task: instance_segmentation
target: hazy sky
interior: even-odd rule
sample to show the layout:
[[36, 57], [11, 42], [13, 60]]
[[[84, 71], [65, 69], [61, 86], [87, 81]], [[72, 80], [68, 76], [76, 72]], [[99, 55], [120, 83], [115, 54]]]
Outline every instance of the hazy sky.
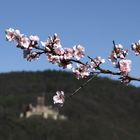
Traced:
[[[121, 43], [125, 47], [129, 49], [132, 42], [138, 41], [140, 38], [140, 0], [1, 0], [0, 3], [0, 72], [18, 71], [25, 70], [33, 70], [58, 69], [58, 67], [52, 64], [49, 64], [44, 55], [37, 61], [32, 62], [28, 62], [22, 58], [22, 53], [19, 49], [15, 48], [14, 44], [5, 41], [5, 37], [4, 30], [10, 27], [21, 30], [21, 32], [27, 35], [38, 35], [42, 41], [45, 41], [49, 35], [56, 33], [60, 36], [62, 43], [63, 47], [72, 47], [76, 44], [82, 44], [86, 49], [86, 53], [92, 57], [101, 56], [107, 59], [108, 56], [112, 48], [112, 40], [116, 40], [116, 43]], [[133, 65], [131, 75], [138, 76], [140, 77], [140, 56], [135, 57], [133, 53], [131, 52], [128, 57], [133, 60]], [[112, 64], [108, 61], [103, 67], [111, 69]]]

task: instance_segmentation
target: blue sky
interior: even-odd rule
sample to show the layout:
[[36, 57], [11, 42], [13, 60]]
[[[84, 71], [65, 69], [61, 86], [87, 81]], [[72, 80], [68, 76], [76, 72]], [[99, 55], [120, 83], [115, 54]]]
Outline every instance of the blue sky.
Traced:
[[[28, 62], [22, 58], [22, 52], [18, 49], [16, 49], [14, 44], [5, 41], [5, 37], [4, 30], [10, 27], [21, 30], [21, 32], [27, 35], [38, 35], [42, 41], [45, 41], [49, 35], [56, 33], [60, 36], [62, 43], [63, 47], [72, 47], [76, 44], [82, 44], [86, 49], [86, 54], [92, 57], [101, 56], [107, 59], [108, 56], [112, 48], [112, 40], [116, 40], [116, 43], [120, 43], [126, 48], [130, 49], [131, 43], [140, 40], [140, 0], [58, 0], [26, 0], [22, 1], [18, 0], [1, 0], [0, 3], [0, 72], [20, 71], [25, 70], [34, 70], [59, 69], [57, 66], [51, 64], [47, 61], [45, 56], [43, 56], [37, 61], [32, 62]], [[128, 58], [132, 59], [133, 65], [131, 75], [135, 76], [140, 77], [140, 56], [136, 57], [131, 51], [128, 56]], [[113, 69], [111, 63], [107, 62], [104, 67], [109, 69]]]

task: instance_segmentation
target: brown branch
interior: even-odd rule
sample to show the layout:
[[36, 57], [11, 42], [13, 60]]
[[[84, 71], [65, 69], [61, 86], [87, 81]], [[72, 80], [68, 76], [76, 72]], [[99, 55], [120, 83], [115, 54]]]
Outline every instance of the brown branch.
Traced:
[[100, 67], [97, 67], [97, 68], [102, 74], [106, 74], [117, 75], [121, 75], [121, 72], [114, 72], [107, 69], [104, 69]]
[[[97, 71], [93, 72], [90, 73], [97, 74], [108, 74], [112, 75], [121, 76], [122, 78], [121, 72], [116, 72], [106, 69], [100, 68], [102, 67], [97, 66], [96, 70], [97, 68]], [[34, 49], [41, 50], [41, 52], [37, 52], [38, 55], [40, 55], [44, 53], [48, 53], [50, 51], [45, 50], [45, 48], [42, 48], [38, 46], [35, 46]], [[85, 66], [89, 64], [83, 62], [79, 60], [71, 59], [68, 60], [71, 62], [75, 62], [73, 63], [81, 64]], [[131, 76], [128, 75], [127, 77], [131, 80], [129, 81], [140, 81], [140, 78], [138, 78]], [[94, 62], [94, 61], [91, 57], [87, 56], [88, 58]], [[113, 45], [115, 48], [115, 42], [113, 39]]]
[[114, 39], [113, 42], [113, 47], [117, 46], [116, 45]]
[[73, 62], [87, 66], [85, 65], [88, 65], [83, 62], [78, 60], [72, 59], [68, 60], [72, 62]]
[[132, 80], [135, 81], [140, 81], [140, 78], [132, 77], [133, 76], [128, 76], [128, 77], [132, 82]]
[[[122, 76], [121, 73], [122, 72], [114, 72], [109, 70], [103, 69], [99, 67], [98, 69], [100, 72], [100, 74], [109, 74], [118, 76]], [[131, 80], [136, 81], [140, 81], [140, 78], [138, 78], [131, 76], [127, 75], [129, 76], [127, 76], [130, 81], [133, 81]]]

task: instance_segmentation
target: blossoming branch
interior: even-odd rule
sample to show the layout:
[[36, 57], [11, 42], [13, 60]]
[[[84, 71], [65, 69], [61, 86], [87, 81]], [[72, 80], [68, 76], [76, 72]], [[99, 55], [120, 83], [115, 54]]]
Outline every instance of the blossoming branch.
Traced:
[[[50, 63], [55, 64], [64, 69], [68, 69], [72, 71], [75, 75], [77, 79], [86, 78], [90, 76], [93, 76], [97, 74], [106, 74], [117, 75], [121, 81], [122, 82], [126, 84], [130, 83], [132, 80], [139, 81], [140, 81], [140, 78], [137, 78], [130, 76], [131, 66], [132, 61], [128, 59], [127, 58], [128, 50], [125, 50], [121, 44], [116, 44], [113, 40], [113, 49], [110, 54], [108, 58], [114, 66], [116, 69], [116, 71], [111, 71], [107, 69], [102, 69], [101, 64], [105, 63], [105, 59], [102, 59], [100, 56], [93, 58], [87, 55], [88, 61], [86, 62], [81, 61], [81, 58], [86, 57], [85, 53], [85, 49], [83, 46], [79, 45], [75, 45], [71, 48], [64, 48], [62, 47], [60, 39], [57, 34], [54, 34], [51, 38], [51, 36], [45, 41], [40, 41], [39, 37], [31, 35], [32, 36], [27, 36], [23, 34], [21, 34], [19, 30], [15, 30], [15, 29], [10, 28], [5, 30], [7, 42], [8, 41], [16, 43], [16, 47], [22, 49], [23, 51], [24, 58], [25, 58], [29, 61], [35, 60], [39, 58], [41, 54], [45, 54], [47, 58]], [[63, 104], [65, 100], [64, 92], [62, 91], [58, 91], [54, 97], [53, 99], [55, 104], [56, 103]], [[135, 55], [140, 55], [140, 41], [137, 42], [139, 43], [132, 43], [131, 47], [132, 51], [134, 51]], [[75, 90], [69, 97], [73, 96], [79, 90]], [[82, 85], [86, 85], [90, 80], [88, 80]], [[82, 88], [77, 88], [80, 89]]]

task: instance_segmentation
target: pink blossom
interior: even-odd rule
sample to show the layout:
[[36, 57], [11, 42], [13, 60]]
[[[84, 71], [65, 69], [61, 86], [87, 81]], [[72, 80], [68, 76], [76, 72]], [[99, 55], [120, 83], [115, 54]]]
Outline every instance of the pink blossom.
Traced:
[[61, 104], [59, 105], [63, 106], [65, 99], [64, 92], [62, 91], [58, 91], [57, 90], [56, 95], [53, 96], [53, 97], [54, 104]]
[[22, 36], [18, 42], [18, 46], [19, 46], [26, 49], [29, 48], [30, 42], [29, 38], [25, 36], [23, 36], [23, 38]]
[[61, 47], [57, 47], [57, 45], [55, 49], [54, 47], [54, 52], [58, 55], [63, 55], [64, 53], [64, 49]]
[[60, 56], [56, 55], [52, 55], [51, 53], [47, 53], [48, 58], [48, 62], [49, 61], [54, 64], [59, 63], [60, 63]]
[[22, 33], [21, 35], [20, 30], [15, 30], [14, 34], [15, 34], [16, 39], [18, 40], [25, 35], [23, 34]]
[[9, 41], [16, 41], [18, 43], [20, 40], [24, 35], [20, 33], [20, 31], [19, 30], [15, 30], [11, 28], [5, 30], [6, 35], [6, 39]]
[[28, 62], [29, 61], [30, 61], [38, 59], [38, 55], [37, 52], [32, 52], [28, 54], [26, 58]]
[[58, 53], [62, 54], [62, 50], [64, 52], [62, 49], [62, 47], [60, 41], [60, 40], [57, 34], [53, 34], [55, 35], [52, 37], [50, 37], [46, 40], [48, 41], [42, 42], [41, 40], [41, 44], [47, 51], [51, 52], [52, 50], [58, 54], [60, 54]]
[[128, 50], [124, 50], [122, 45], [120, 44], [116, 45], [115, 45], [109, 57], [109, 60], [114, 64], [116, 64], [117, 63], [117, 59], [124, 59], [128, 53]]
[[140, 55], [140, 40], [136, 43], [132, 43], [131, 48], [135, 53], [135, 55]]
[[38, 44], [39, 40], [39, 38], [40, 37], [36, 36], [31, 35], [29, 38], [31, 42], [32, 47], [33, 46], [37, 44]]
[[118, 66], [123, 76], [124, 75], [128, 75], [128, 74], [131, 70], [131, 62], [132, 64], [131, 60], [123, 59], [119, 61]]
[[73, 57], [74, 50], [71, 48], [65, 48], [64, 51], [64, 59], [67, 59], [65, 60], [70, 59]]
[[60, 63], [59, 61], [58, 66], [63, 67], [65, 70], [65, 68], [70, 69], [72, 69], [72, 65], [71, 61], [65, 59], [60, 57]]
[[5, 30], [6, 35], [6, 39], [9, 41], [13, 41], [15, 38], [15, 30], [11, 28]]
[[76, 75], [77, 79], [83, 78], [87, 78], [85, 77], [89, 76], [90, 73], [89, 68], [87, 65], [77, 64], [77, 67], [72, 69], [72, 70]]
[[62, 48], [62, 45], [59, 43], [54, 43], [53, 46], [54, 49], [58, 48]]
[[68, 69], [72, 69], [72, 64], [67, 64], [66, 67]]
[[97, 57], [91, 60], [91, 62], [90, 67], [95, 70], [100, 64], [105, 63], [105, 59], [103, 59], [99, 56], [100, 57]]
[[62, 48], [62, 47], [60, 39], [56, 33], [55, 33], [53, 37], [50, 37], [50, 43], [52, 43], [53, 50], [54, 49], [58, 48]]
[[17, 47], [19, 47], [23, 49], [27, 49], [30, 45], [30, 41], [31, 42], [29, 38], [20, 33], [20, 31], [19, 30], [15, 30], [11, 28], [10, 28], [5, 31], [6, 33], [6, 39], [9, 41], [15, 41], [17, 43]]
[[116, 51], [112, 51], [109, 57], [109, 60], [114, 64], [116, 64], [117, 60], [117, 56], [115, 52]]
[[18, 42], [23, 35], [24, 34], [21, 34], [19, 30], [15, 30], [11, 28], [5, 30], [6, 36], [7, 41], [14, 41]]
[[83, 57], [85, 56], [85, 48], [80, 45], [76, 45], [73, 47], [74, 53], [74, 57], [78, 60], [79, 60]]

